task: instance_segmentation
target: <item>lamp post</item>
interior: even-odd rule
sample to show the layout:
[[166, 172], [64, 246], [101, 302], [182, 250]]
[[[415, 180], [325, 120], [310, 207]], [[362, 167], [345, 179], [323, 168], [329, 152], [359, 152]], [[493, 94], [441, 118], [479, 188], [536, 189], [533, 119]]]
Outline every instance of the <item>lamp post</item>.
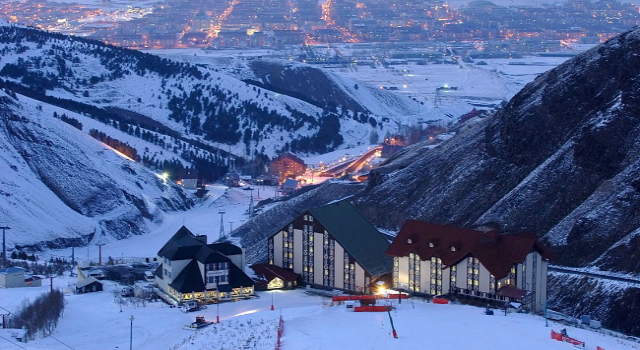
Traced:
[[274, 299], [274, 294], [273, 290], [271, 294], [272, 296], [272, 300], [270, 310], [274, 310], [274, 304], [273, 299], [274, 301], [273, 297]]
[[217, 305], [216, 303], [217, 307], [217, 310], [216, 323], [220, 324], [218, 323], [220, 323], [219, 312], [219, 308], [220, 304], [219, 299]]
[[2, 229], [3, 246], [2, 247], [2, 255], [3, 259], [2, 264], [3, 267], [6, 267], [7, 263], [6, 264], [7, 259], [6, 254], [6, 230], [10, 229], [7, 224], [6, 222], [0, 222], [0, 229]]
[[134, 318], [132, 314], [129, 318], [130, 322], [130, 350], [132, 350], [132, 332], [133, 322]]

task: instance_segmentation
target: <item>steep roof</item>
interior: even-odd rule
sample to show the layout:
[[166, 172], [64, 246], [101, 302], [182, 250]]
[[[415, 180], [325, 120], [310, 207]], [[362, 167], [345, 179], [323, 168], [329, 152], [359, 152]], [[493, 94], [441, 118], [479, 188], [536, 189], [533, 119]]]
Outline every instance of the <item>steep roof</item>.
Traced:
[[229, 286], [233, 288], [244, 287], [250, 287], [255, 285], [255, 282], [247, 274], [234, 264], [229, 264]]
[[268, 281], [270, 281], [277, 277], [281, 279], [286, 282], [292, 282], [297, 280], [300, 275], [291, 271], [275, 265], [267, 264], [255, 264], [250, 267], [255, 271], [257, 276], [263, 276]]
[[205, 290], [205, 287], [202, 275], [200, 269], [196, 260], [192, 260], [178, 275], [170, 284], [170, 286], [180, 293], [201, 292]]
[[290, 153], [285, 153], [272, 160], [272, 162], [273, 162], [287, 158], [291, 160], [297, 162], [295, 163], [305, 164], [305, 161], [302, 159]]
[[226, 256], [233, 255], [237, 255], [242, 254], [242, 249], [239, 247], [233, 244], [225, 242], [221, 242], [223, 243], [215, 243], [206, 245], [209, 247], [209, 248]]
[[309, 210], [309, 211], [356, 261], [369, 273], [373, 276], [379, 276], [392, 271], [392, 259], [384, 254], [389, 247], [389, 243], [371, 223], [347, 200], [339, 201]]
[[226, 262], [230, 262], [230, 259], [218, 252], [212, 250], [207, 246], [202, 246], [195, 256], [198, 261], [204, 264]]
[[156, 268], [154, 272], [154, 276], [155, 276], [159, 278], [163, 278], [162, 272], [162, 268], [163, 264], [159, 264], [157, 268]]
[[196, 236], [183, 225], [168, 241], [160, 250], [158, 253], [159, 256], [172, 260], [179, 260], [192, 258], [200, 249], [205, 244], [194, 237]]
[[387, 251], [388, 255], [399, 257], [407, 256], [411, 253], [418, 254], [421, 260], [428, 260], [434, 257], [440, 258], [445, 266], [453, 266], [469, 255], [476, 257], [497, 279], [505, 278], [509, 273], [511, 268], [514, 264], [523, 262], [531, 251], [536, 250], [547, 260], [553, 257], [533, 234], [527, 232], [509, 236], [500, 234], [496, 231], [484, 232], [414, 220], [408, 220], [403, 226], [395, 239]]

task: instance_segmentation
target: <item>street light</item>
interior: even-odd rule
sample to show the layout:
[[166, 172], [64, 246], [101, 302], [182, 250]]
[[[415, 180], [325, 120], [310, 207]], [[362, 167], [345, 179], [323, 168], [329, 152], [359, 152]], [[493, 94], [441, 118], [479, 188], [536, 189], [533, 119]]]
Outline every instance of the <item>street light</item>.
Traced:
[[134, 318], [132, 314], [129, 318], [130, 322], [130, 350], [132, 350], [132, 332], [133, 322]]
[[7, 259], [6, 254], [6, 237], [5, 233], [7, 229], [10, 229], [10, 227], [8, 227], [6, 222], [0, 222], [0, 229], [2, 229], [3, 246], [2, 247], [3, 267], [6, 267], [7, 263], [6, 264]]

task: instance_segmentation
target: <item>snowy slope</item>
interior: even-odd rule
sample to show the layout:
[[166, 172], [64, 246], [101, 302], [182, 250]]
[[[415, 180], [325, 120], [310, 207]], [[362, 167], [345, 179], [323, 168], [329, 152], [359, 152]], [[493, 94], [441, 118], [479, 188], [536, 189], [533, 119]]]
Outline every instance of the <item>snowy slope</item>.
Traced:
[[[361, 135], [349, 135], [355, 131], [372, 129], [367, 117], [357, 120], [355, 106], [343, 106], [336, 100], [337, 110], [249, 84], [223, 73], [213, 64], [195, 64], [180, 62], [136, 51], [117, 48], [96, 42], [24, 28], [1, 26], [0, 31], [1, 40], [0, 67], [4, 79], [13, 84], [18, 84], [31, 92], [29, 96], [52, 104], [51, 97], [58, 98], [57, 103], [77, 102], [100, 108], [114, 107], [139, 114], [142, 119], [126, 120], [128, 124], [154, 131], [153, 122], [159, 122], [167, 136], [185, 138], [181, 142], [197, 141], [248, 159], [259, 152], [271, 156], [286, 148], [291, 140], [307, 137], [315, 138], [322, 127], [322, 121], [329, 112], [337, 114], [342, 125], [340, 131], [345, 141], [339, 145], [326, 145], [331, 149], [361, 144]], [[337, 76], [321, 73], [330, 81], [335, 79], [335, 91], [350, 96], [350, 100], [360, 100], [374, 119], [380, 119], [380, 114], [408, 115], [416, 113], [419, 104], [410, 99], [366, 88], [359, 92], [350, 91], [344, 86], [356, 84], [349, 81], [343, 82]], [[95, 117], [105, 123], [121, 122], [113, 113], [107, 116]], [[378, 126], [379, 132], [394, 131], [398, 126], [386, 123]], [[296, 78], [301, 84], [314, 85], [303, 73]]]
[[86, 244], [94, 233], [107, 235], [118, 239], [147, 232], [154, 223], [162, 222], [163, 212], [189, 209], [194, 203], [194, 198], [173, 184], [165, 183], [142, 166], [119, 156], [113, 150], [69, 125], [40, 110], [26, 101], [16, 100], [1, 92], [2, 122], [0, 132], [0, 155], [3, 170], [0, 174], [1, 191], [6, 199], [0, 203], [0, 215], [12, 229], [7, 231], [8, 248], [18, 245], [48, 246], [53, 247], [58, 246]]

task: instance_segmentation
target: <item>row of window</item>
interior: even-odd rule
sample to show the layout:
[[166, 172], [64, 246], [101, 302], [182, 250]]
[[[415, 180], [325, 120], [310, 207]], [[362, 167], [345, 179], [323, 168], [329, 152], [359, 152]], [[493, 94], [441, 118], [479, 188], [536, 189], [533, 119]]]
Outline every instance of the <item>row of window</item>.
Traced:
[[228, 267], [228, 262], [222, 262], [220, 263], [210, 263], [206, 264], [206, 271], [213, 271], [228, 270], [229, 266]]
[[226, 275], [220, 275], [218, 276], [207, 276], [206, 278], [207, 284], [214, 284], [212, 283], [219, 284], [224, 284], [228, 282], [228, 276]]
[[[420, 263], [421, 261], [417, 254], [410, 253], [408, 257], [408, 284], [406, 287], [413, 291], [420, 291], [420, 282], [421, 278]], [[442, 292], [442, 263], [440, 259], [433, 257], [430, 262], [430, 294], [438, 294]], [[478, 259], [470, 256], [467, 260], [467, 284], [466, 289], [472, 291], [478, 291], [480, 282], [480, 264]], [[497, 280], [493, 275], [490, 275], [489, 287], [490, 293], [494, 293], [503, 286], [510, 285], [516, 286], [518, 277], [517, 266], [515, 265], [511, 268], [509, 276], [501, 280]], [[393, 280], [395, 288], [403, 287], [399, 285], [399, 258], [394, 258], [393, 273]], [[450, 273], [450, 290], [457, 288], [457, 265], [449, 267]], [[521, 285], [526, 285], [526, 272], [525, 265], [518, 265], [521, 267], [523, 284]], [[537, 260], [535, 257], [532, 265], [535, 273], [537, 265]], [[536, 275], [532, 276], [534, 287], [535, 290]]]

